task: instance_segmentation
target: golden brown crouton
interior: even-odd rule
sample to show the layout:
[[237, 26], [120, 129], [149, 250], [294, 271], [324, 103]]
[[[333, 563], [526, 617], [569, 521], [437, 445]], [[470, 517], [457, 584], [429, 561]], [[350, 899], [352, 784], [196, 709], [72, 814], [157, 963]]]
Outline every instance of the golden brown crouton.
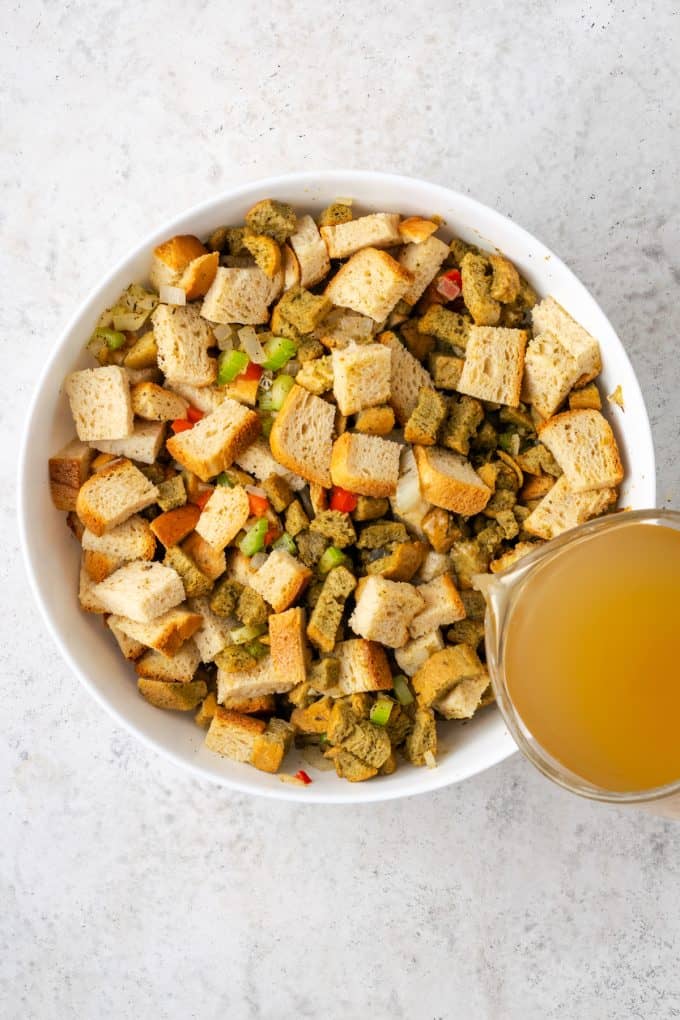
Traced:
[[214, 693], [210, 692], [202, 702], [195, 717], [195, 723], [204, 729], [208, 728], [217, 708], [216, 698]]
[[454, 647], [447, 647], [435, 653], [413, 677], [413, 686], [419, 702], [423, 707], [428, 708], [458, 683], [468, 677], [475, 677], [484, 672], [484, 668], [473, 649], [463, 643]]
[[147, 701], [157, 708], [181, 711], [193, 711], [207, 695], [207, 687], [205, 682], [201, 680], [183, 683], [171, 682], [141, 677], [138, 680], [138, 690]]
[[269, 618], [269, 627], [270, 647], [274, 672], [282, 681], [291, 680], [295, 684], [304, 682], [306, 678], [309, 655], [305, 629], [305, 611], [300, 606], [280, 613], [272, 614]]
[[491, 296], [492, 276], [490, 272], [490, 266], [487, 256], [468, 253], [463, 258], [461, 264], [462, 291], [465, 304], [477, 325], [495, 326], [499, 323], [502, 304]]
[[152, 532], [166, 548], [177, 544], [193, 531], [198, 521], [201, 512], [198, 506], [187, 503], [187, 504], [161, 514], [152, 521], [150, 525]]
[[404, 746], [404, 754], [413, 765], [421, 766], [426, 764], [426, 754], [436, 755], [437, 749], [437, 733], [433, 710], [420, 708], [416, 710], [413, 728], [406, 738]]

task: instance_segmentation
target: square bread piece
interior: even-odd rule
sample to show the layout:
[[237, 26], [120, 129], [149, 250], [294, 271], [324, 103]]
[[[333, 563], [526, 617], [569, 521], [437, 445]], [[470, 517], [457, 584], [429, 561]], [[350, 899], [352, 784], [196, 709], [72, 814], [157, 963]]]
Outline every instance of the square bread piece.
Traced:
[[412, 620], [425, 606], [425, 602], [413, 585], [405, 582], [397, 582], [373, 575], [363, 579], [357, 589], [355, 609], [350, 618], [349, 625], [354, 632], [367, 640], [375, 641], [392, 648], [399, 648], [407, 643], [409, 636], [408, 628]]
[[412, 283], [402, 298], [410, 305], [414, 305], [417, 302], [436, 275], [445, 259], [449, 254], [449, 246], [436, 237], [431, 236], [421, 243], [408, 244], [399, 257], [399, 264], [412, 273], [414, 278]]
[[356, 693], [391, 689], [393, 684], [391, 670], [387, 656], [381, 645], [375, 642], [360, 638], [347, 640], [337, 643], [331, 655], [339, 661], [339, 675], [337, 685], [324, 693], [333, 698]]
[[429, 373], [415, 357], [403, 345], [394, 332], [388, 330], [378, 335], [379, 342], [391, 349], [390, 403], [401, 426], [406, 423], [416, 407], [421, 389], [433, 387], [433, 381]]
[[234, 323], [255, 325], [267, 323], [269, 316], [269, 305], [273, 301], [280, 286], [281, 280], [270, 280], [258, 266], [249, 266], [241, 268], [218, 267], [214, 279], [204, 299], [200, 313], [203, 318], [215, 323], [226, 324]]
[[94, 594], [107, 611], [141, 623], [149, 622], [184, 601], [185, 595], [183, 583], [176, 571], [157, 562], [135, 562], [126, 564], [101, 583], [95, 586]]
[[248, 494], [242, 486], [229, 487], [218, 485], [211, 494], [195, 527], [195, 531], [215, 549], [222, 550], [231, 542], [245, 524], [250, 514]]
[[288, 394], [282, 408], [277, 415], [270, 434], [271, 453], [280, 464], [297, 475], [327, 488], [332, 484], [329, 468], [332, 450], [336, 410], [334, 406], [298, 385], [294, 385]]
[[369, 246], [378, 249], [399, 245], [403, 242], [399, 229], [400, 215], [391, 213], [374, 213], [335, 225], [321, 227], [321, 234], [326, 244], [329, 256], [334, 259], [344, 259]]
[[208, 356], [208, 349], [216, 343], [213, 333], [205, 319], [201, 317], [197, 305], [175, 306], [159, 304], [152, 315], [152, 319], [158, 354], [158, 365], [170, 384], [177, 383], [201, 387], [209, 385], [216, 378], [217, 360]]
[[524, 356], [528, 336], [527, 331], [487, 326], [471, 326], [469, 333], [465, 361], [457, 389], [461, 393], [480, 399], [515, 407], [519, 405], [524, 365]]
[[581, 374], [579, 363], [568, 351], [557, 337], [550, 333], [541, 333], [529, 342], [526, 350], [522, 388], [522, 400], [532, 405], [544, 419], [554, 414], [565, 399]]
[[577, 380], [580, 386], [595, 378], [602, 369], [601, 354], [598, 341], [570, 316], [554, 298], [549, 296], [534, 306], [531, 313], [534, 336], [548, 332], [556, 336], [562, 345], [576, 361], [579, 375]]
[[572, 492], [577, 493], [597, 489], [616, 487], [622, 480], [624, 472], [615, 438], [609, 423], [599, 411], [592, 409], [578, 409], [560, 414], [550, 419], [537, 430], [539, 438], [549, 450], [564, 472]]
[[333, 392], [342, 415], [349, 415], [368, 407], [386, 403], [390, 396], [391, 362], [391, 352], [389, 347], [379, 343], [356, 345], [334, 350], [332, 354], [333, 378]]
[[526, 532], [546, 540], [557, 537], [564, 532], [600, 514], [616, 503], [616, 489], [598, 489], [585, 492], [575, 493], [570, 489], [566, 474], [563, 474], [524, 522], [523, 527]]
[[116, 366], [106, 366], [73, 372], [66, 378], [65, 387], [79, 440], [86, 442], [102, 439], [116, 439], [128, 436], [133, 432], [133, 415], [128, 374], [123, 368]]
[[375, 436], [358, 433], [345, 432], [333, 444], [330, 466], [330, 471], [333, 484], [358, 494], [379, 497], [394, 495], [399, 477], [399, 470], [401, 447], [398, 443]]
[[135, 420], [132, 434], [124, 438], [109, 440], [100, 439], [91, 441], [91, 445], [97, 450], [123, 457], [145, 464], [153, 464], [159, 455], [165, 436], [166, 424], [162, 421], [155, 421]]
[[307, 214], [298, 219], [295, 233], [290, 236], [289, 243], [299, 267], [299, 279], [295, 279], [294, 269], [284, 285], [285, 290], [296, 283], [307, 289], [322, 280], [330, 270], [330, 262], [326, 246], [312, 217]]
[[265, 562], [252, 576], [250, 584], [272, 607], [276, 613], [283, 612], [298, 598], [311, 578], [313, 572], [284, 550], [280, 549], [271, 552]]
[[421, 492], [425, 500], [439, 507], [467, 516], [473, 515], [482, 511], [491, 497], [491, 490], [482, 480], [467, 460], [459, 454], [437, 447], [415, 446], [414, 451], [419, 476]]
[[367, 247], [357, 252], [343, 265], [326, 287], [325, 293], [334, 305], [349, 308], [378, 322], [383, 322], [398, 302], [406, 293], [415, 277], [388, 254], [373, 247]]
[[464, 605], [452, 578], [449, 574], [443, 574], [425, 584], [421, 584], [417, 588], [418, 594], [424, 599], [424, 608], [414, 617], [409, 626], [409, 631], [411, 638], [419, 638], [433, 631], [438, 627], [447, 626], [465, 618], [466, 614]]
[[195, 473], [204, 482], [230, 467], [234, 460], [258, 436], [261, 427], [258, 415], [231, 398], [225, 398], [216, 410], [207, 415], [190, 429], [172, 436], [166, 443], [168, 451], [182, 466]]
[[133, 515], [155, 502], [158, 496], [158, 489], [147, 479], [143, 473], [128, 460], [114, 460], [92, 476], [81, 487], [76, 498], [76, 512], [82, 522], [90, 531], [99, 536], [121, 524]]

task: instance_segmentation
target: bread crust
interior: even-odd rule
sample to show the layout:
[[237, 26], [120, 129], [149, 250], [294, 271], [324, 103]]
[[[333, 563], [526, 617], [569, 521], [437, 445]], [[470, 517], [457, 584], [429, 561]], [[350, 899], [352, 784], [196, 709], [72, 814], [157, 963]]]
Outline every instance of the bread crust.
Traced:
[[480, 480], [479, 487], [469, 484], [445, 474], [432, 465], [430, 458], [431, 447], [414, 446], [414, 454], [418, 470], [423, 498], [435, 505], [469, 517], [480, 512], [485, 508], [491, 496], [491, 490]]
[[331, 457], [330, 472], [333, 484], [339, 486], [352, 492], [374, 497], [383, 497], [394, 495], [398, 479], [398, 464], [396, 477], [377, 476], [367, 477], [354, 473], [350, 466], [350, 459], [355, 451], [358, 438], [369, 439], [380, 442], [390, 442], [377, 437], [354, 433], [345, 432], [334, 443]]

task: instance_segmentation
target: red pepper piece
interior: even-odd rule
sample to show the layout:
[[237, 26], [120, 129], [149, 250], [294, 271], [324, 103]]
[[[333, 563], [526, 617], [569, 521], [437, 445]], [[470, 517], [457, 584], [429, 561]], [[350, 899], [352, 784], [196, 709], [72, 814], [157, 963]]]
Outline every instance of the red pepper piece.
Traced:
[[358, 497], [354, 494], [340, 487], [336, 486], [332, 490], [330, 501], [330, 509], [337, 511], [349, 513], [356, 509], [358, 502]]
[[187, 419], [174, 419], [171, 424], [172, 431], [176, 434], [193, 428], [193, 423]]
[[294, 778], [299, 780], [306, 785], [312, 784], [312, 780], [304, 770], [300, 770], [295, 774]]
[[265, 516], [269, 508], [269, 503], [267, 498], [251, 492], [248, 492], [249, 507], [251, 516], [260, 517]]
[[198, 409], [190, 405], [187, 410], [187, 418], [191, 423], [195, 423], [199, 421], [204, 417], [204, 413]]

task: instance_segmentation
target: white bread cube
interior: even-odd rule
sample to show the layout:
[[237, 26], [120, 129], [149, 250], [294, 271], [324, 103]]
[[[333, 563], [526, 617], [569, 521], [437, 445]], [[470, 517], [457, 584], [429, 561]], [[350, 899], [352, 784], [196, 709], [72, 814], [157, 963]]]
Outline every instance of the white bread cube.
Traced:
[[217, 368], [216, 359], [208, 356], [208, 349], [215, 345], [215, 339], [207, 322], [202, 318], [196, 305], [176, 306], [160, 304], [152, 314], [152, 318], [158, 354], [158, 365], [171, 387], [176, 383], [205, 387], [215, 380]]
[[146, 650], [145, 645], [123, 633], [116, 623], [117, 617], [113, 615], [109, 615], [105, 621], [115, 639], [123, 656], [128, 660], [133, 661], [139, 658]]
[[403, 242], [399, 229], [400, 215], [392, 213], [373, 213], [347, 222], [321, 227], [321, 233], [330, 257], [334, 259], [344, 259], [367, 247], [378, 249], [396, 246]]
[[601, 355], [598, 341], [581, 326], [551, 297], [547, 297], [532, 308], [532, 321], [534, 336], [547, 332], [556, 336], [562, 345], [577, 362], [579, 374], [577, 381], [580, 386], [596, 377], [602, 369]]
[[224, 324], [234, 323], [255, 325], [266, 323], [269, 318], [269, 306], [281, 288], [284, 274], [279, 273], [275, 280], [270, 280], [258, 266], [248, 266], [240, 268], [218, 267], [213, 282], [204, 299], [201, 310], [203, 318], [215, 323]]
[[378, 340], [391, 350], [390, 404], [394, 410], [397, 421], [402, 425], [406, 423], [416, 407], [420, 390], [425, 387], [433, 388], [434, 384], [430, 375], [421, 364], [405, 347], [393, 332], [387, 331], [379, 334]]
[[[307, 288], [312, 286], [322, 280], [330, 270], [330, 262], [326, 246], [313, 219], [310, 215], [304, 215], [298, 219], [295, 233], [290, 236], [288, 240], [296, 258], [299, 268], [299, 282], [302, 287]], [[284, 289], [289, 289], [286, 285], [284, 276]], [[289, 281], [293, 276], [289, 275]]]
[[437, 447], [414, 446], [414, 453], [418, 470], [422, 495], [429, 503], [468, 517], [482, 511], [491, 497], [491, 490], [482, 480], [467, 460], [459, 454]]
[[209, 728], [205, 738], [205, 746], [213, 752], [242, 763], [251, 763], [257, 743], [267, 729], [264, 720], [218, 707], [210, 722]]
[[142, 382], [133, 386], [131, 390], [131, 397], [134, 414], [146, 420], [163, 422], [185, 417], [189, 403], [184, 397], [153, 382]]
[[154, 464], [161, 450], [165, 436], [166, 425], [164, 421], [154, 421], [136, 420], [132, 434], [124, 438], [112, 440], [97, 440], [91, 441], [91, 446], [99, 451], [124, 457], [145, 464]]
[[349, 620], [349, 625], [355, 633], [368, 640], [375, 641], [392, 648], [399, 648], [406, 644], [409, 636], [408, 629], [412, 620], [425, 606], [424, 600], [413, 585], [405, 582], [397, 582], [374, 575], [363, 578], [357, 588], [355, 609]]
[[280, 613], [273, 614], [269, 619], [269, 630], [271, 657], [275, 677], [281, 682], [292, 681], [293, 686], [306, 680], [309, 661], [309, 646], [307, 641], [305, 612], [303, 608], [295, 607]]
[[276, 693], [284, 693], [291, 689], [294, 684], [293, 679], [279, 676], [275, 672], [271, 654], [258, 662], [254, 669], [231, 672], [227, 672], [218, 666], [217, 679], [217, 700], [221, 705], [226, 699], [241, 698], [254, 698]]
[[413, 281], [403, 296], [403, 300], [410, 305], [414, 305], [437, 274], [444, 260], [449, 254], [449, 246], [433, 235], [420, 243], [413, 243], [406, 245], [399, 257], [399, 264], [413, 274]]
[[79, 490], [76, 502], [76, 513], [85, 526], [96, 535], [100, 536], [116, 527], [141, 510], [152, 504], [157, 499], [158, 489], [128, 460], [123, 459], [113, 461], [90, 477]]
[[216, 410], [224, 400], [226, 395], [223, 390], [215, 386], [207, 386], [201, 387], [185, 384], [173, 382], [172, 386], [172, 390], [179, 395], [195, 408], [201, 411], [205, 414], [209, 414]]
[[578, 409], [560, 414], [550, 419], [538, 429], [539, 438], [549, 450], [564, 472], [572, 492], [577, 493], [596, 489], [616, 487], [622, 480], [624, 472], [614, 434], [608, 422], [599, 411], [592, 409]]
[[115, 439], [129, 436], [133, 429], [133, 416], [128, 375], [123, 368], [116, 366], [106, 366], [73, 372], [66, 378], [65, 387], [79, 440], [86, 442], [101, 439]]
[[440, 630], [436, 629], [417, 638], [408, 641], [402, 648], [395, 650], [395, 659], [400, 669], [409, 677], [413, 676], [433, 654], [444, 647], [444, 642]]
[[[469, 678], [487, 673], [473, 648], [463, 643], [453, 647], [449, 646], [433, 654], [416, 673], [413, 678], [413, 687], [416, 692], [419, 704], [423, 707], [428, 708], [436, 703], [451, 691], [454, 686]], [[488, 686], [488, 675], [485, 682]]]
[[102, 614], [106, 612], [106, 608], [98, 598], [95, 592], [96, 584], [89, 575], [84, 562], [82, 561], [79, 576], [79, 602], [82, 609], [87, 612], [98, 614]]
[[252, 582], [253, 578], [257, 572], [257, 568], [253, 567], [251, 558], [246, 556], [237, 549], [234, 548], [227, 551], [227, 572], [229, 577], [244, 585], [252, 586]]
[[331, 655], [339, 661], [339, 673], [338, 684], [325, 692], [328, 696], [335, 698], [350, 694], [391, 689], [393, 684], [390, 666], [384, 649], [376, 642], [359, 638], [338, 642]]
[[287, 609], [299, 597], [311, 578], [313, 572], [284, 549], [272, 550], [267, 559], [251, 578], [250, 584], [272, 607], [277, 614]]
[[68, 511], [75, 510], [78, 491], [87, 478], [91, 462], [94, 456], [91, 447], [75, 438], [49, 459], [49, 475], [50, 493], [54, 506], [58, 509]]
[[524, 522], [523, 527], [525, 531], [540, 538], [551, 539], [602, 513], [616, 502], [616, 490], [606, 488], [577, 493], [571, 491], [566, 474], [563, 474]]
[[244, 526], [250, 514], [248, 494], [242, 486], [231, 488], [224, 486], [217, 486], [209, 498], [194, 530], [215, 549], [223, 550]]
[[447, 572], [450, 568], [451, 562], [449, 556], [443, 553], [438, 553], [431, 549], [427, 553], [417, 574], [415, 579], [419, 582], [426, 583]]
[[264, 482], [273, 475], [281, 476], [294, 491], [298, 491], [306, 485], [305, 479], [292, 471], [288, 470], [276, 460], [272, 453], [268, 441], [263, 437], [259, 437], [236, 458], [235, 463], [244, 471], [255, 477], [259, 481]]
[[298, 385], [294, 385], [288, 394], [282, 408], [277, 415], [270, 434], [271, 451], [275, 459], [286, 468], [309, 481], [327, 488], [331, 486], [330, 464], [335, 426], [336, 407]]
[[450, 625], [465, 618], [466, 614], [464, 605], [452, 578], [449, 574], [442, 574], [434, 579], [417, 587], [418, 594], [424, 599], [424, 608], [414, 617], [409, 626], [409, 633], [412, 638], [419, 638], [437, 628]]
[[184, 587], [181, 579], [175, 570], [157, 562], [134, 562], [126, 564], [104, 581], [94, 587], [94, 594], [106, 611], [143, 623], [154, 619], [184, 601], [185, 596]]
[[519, 405], [524, 365], [524, 357], [528, 334], [523, 330], [484, 326], [471, 326], [469, 332], [466, 355], [460, 379], [457, 386], [459, 392], [480, 399], [515, 407]]
[[398, 443], [375, 436], [359, 433], [345, 432], [333, 444], [330, 466], [330, 471], [333, 484], [355, 493], [377, 497], [381, 497], [394, 495], [399, 477], [399, 470], [401, 447]]
[[206, 294], [213, 280], [219, 264], [219, 252], [211, 252], [194, 258], [186, 267], [178, 283], [179, 287], [184, 290], [187, 301], [192, 301]]
[[391, 350], [383, 344], [375, 343], [364, 345], [355, 345], [332, 351], [333, 380], [333, 390], [336, 401], [343, 415], [349, 415], [368, 407], [386, 403], [390, 397], [391, 377]]
[[99, 536], [87, 528], [83, 532], [81, 543], [83, 549], [102, 553], [114, 557], [122, 562], [128, 562], [136, 560], [152, 560], [156, 547], [156, 540], [148, 521], [138, 515], [134, 515], [116, 527]]
[[150, 621], [142, 623], [121, 615], [115, 615], [109, 618], [121, 632], [133, 640], [141, 642], [146, 648], [151, 648], [167, 657], [173, 657], [178, 653], [184, 642], [193, 636], [202, 625], [202, 618], [199, 614], [179, 605], [171, 609]]
[[135, 663], [135, 670], [139, 677], [160, 681], [167, 681], [179, 684], [187, 684], [191, 682], [200, 663], [200, 656], [195, 642], [191, 639], [186, 641], [177, 653], [171, 658], [153, 650], [149, 651]]
[[179, 433], [167, 440], [166, 446], [173, 458], [205, 482], [230, 467], [236, 457], [252, 442], [256, 439], [260, 431], [260, 420], [257, 414], [230, 398], [225, 398], [215, 411], [207, 415], [190, 429]]
[[178, 235], [155, 247], [152, 257], [150, 272], [150, 279], [154, 288], [159, 291], [162, 286], [175, 286], [179, 284], [180, 278], [187, 267], [193, 260], [207, 254], [206, 249], [197, 237], [190, 235]]
[[229, 631], [231, 624], [229, 618], [220, 617], [210, 609], [208, 597], [189, 599], [187, 605], [191, 611], [200, 615], [202, 619], [202, 626], [196, 632], [193, 637], [200, 654], [201, 661], [205, 663], [212, 662], [229, 642]]
[[373, 247], [361, 249], [344, 264], [326, 287], [325, 293], [334, 305], [351, 309], [378, 322], [383, 322], [409, 288], [413, 280], [413, 275], [388, 254]]
[[423, 242], [436, 232], [439, 227], [437, 222], [416, 216], [412, 216], [402, 220], [399, 226], [400, 235], [404, 243], [413, 243], [418, 244]]
[[82, 557], [82, 563], [89, 577], [94, 583], [98, 583], [104, 580], [122, 566], [124, 561], [117, 558], [106, 553], [90, 550], [83, 550]]
[[544, 419], [554, 414], [563, 402], [581, 374], [579, 363], [553, 334], [545, 332], [538, 335], [528, 343], [525, 355], [524, 374], [522, 386], [522, 400], [532, 405]]
[[490, 680], [488, 674], [485, 670], [474, 676], [466, 677], [458, 683], [447, 693], [435, 701], [433, 707], [447, 720], [471, 718], [480, 706], [484, 692], [488, 688]]

